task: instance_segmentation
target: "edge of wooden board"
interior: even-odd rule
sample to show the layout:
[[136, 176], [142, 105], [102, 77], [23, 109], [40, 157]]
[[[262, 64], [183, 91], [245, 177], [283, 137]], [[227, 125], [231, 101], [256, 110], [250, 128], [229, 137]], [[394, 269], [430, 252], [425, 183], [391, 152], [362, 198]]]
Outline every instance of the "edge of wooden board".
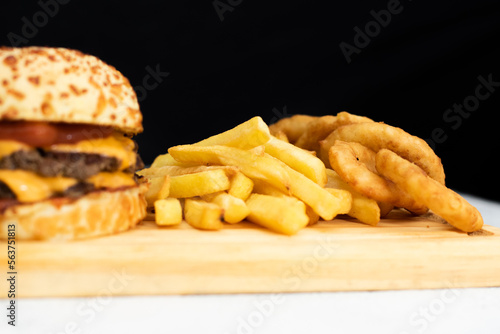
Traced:
[[[143, 222], [135, 229], [115, 235], [87, 240], [60, 243], [31, 241], [17, 242], [18, 297], [60, 297], [187, 294], [266, 293], [451, 288], [500, 286], [500, 228], [484, 225], [483, 232], [472, 235], [459, 231], [432, 215], [415, 217], [396, 212], [373, 227], [345, 218], [338, 218], [329, 222], [320, 222], [301, 231], [295, 236], [280, 235], [249, 223], [230, 225], [219, 231], [201, 231], [192, 228], [185, 223], [175, 227], [159, 228], [152, 222]], [[7, 292], [7, 280], [1, 280], [0, 289]], [[0, 261], [6, 263], [7, 251], [0, 253]], [[5, 241], [0, 244], [6, 250]]]

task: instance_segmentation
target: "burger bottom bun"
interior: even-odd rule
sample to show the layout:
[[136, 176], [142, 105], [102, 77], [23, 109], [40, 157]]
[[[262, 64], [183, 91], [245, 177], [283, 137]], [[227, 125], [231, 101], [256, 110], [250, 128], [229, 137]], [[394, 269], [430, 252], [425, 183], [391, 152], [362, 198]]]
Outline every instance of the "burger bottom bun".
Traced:
[[29, 204], [18, 205], [7, 208], [0, 218], [0, 239], [7, 239], [8, 233], [8, 225], [15, 224], [15, 240], [67, 240], [80, 239], [122, 232], [133, 227], [145, 217], [147, 204], [143, 195], [148, 186], [142, 183], [141, 185], [121, 190], [92, 192], [76, 200], [65, 198], [52, 199]]

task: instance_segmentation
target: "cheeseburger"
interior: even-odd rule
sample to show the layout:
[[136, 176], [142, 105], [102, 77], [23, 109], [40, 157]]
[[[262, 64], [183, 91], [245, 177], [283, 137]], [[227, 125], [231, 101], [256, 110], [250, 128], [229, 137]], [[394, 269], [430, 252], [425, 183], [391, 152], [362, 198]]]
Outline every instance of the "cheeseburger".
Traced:
[[76, 239], [114, 233], [134, 227], [146, 214], [146, 202], [143, 196], [148, 186], [140, 182], [134, 172], [143, 167], [137, 152], [137, 145], [130, 137], [142, 131], [142, 117], [136, 95], [128, 80], [118, 71], [95, 57], [65, 48], [27, 47], [23, 48], [0, 48], [0, 238], [7, 238], [9, 226], [15, 225], [17, 239]]

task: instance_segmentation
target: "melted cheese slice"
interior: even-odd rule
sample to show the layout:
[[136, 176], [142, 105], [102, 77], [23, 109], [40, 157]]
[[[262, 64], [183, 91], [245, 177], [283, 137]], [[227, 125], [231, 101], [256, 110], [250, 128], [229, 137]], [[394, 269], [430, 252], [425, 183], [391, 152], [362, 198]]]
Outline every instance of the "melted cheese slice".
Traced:
[[43, 177], [29, 171], [19, 170], [0, 170], [0, 180], [7, 185], [16, 196], [17, 199], [22, 202], [29, 202], [41, 200], [48, 198], [55, 193], [64, 191], [66, 189], [77, 183], [76, 179], [64, 177]]
[[33, 148], [32, 147], [26, 144], [17, 141], [11, 140], [0, 140], [0, 159], [13, 153], [17, 151], [24, 150], [30, 150]]
[[[64, 192], [68, 188], [76, 184], [78, 180], [71, 178], [59, 176], [57, 177], [44, 177], [30, 171], [18, 170], [0, 170], [0, 181], [6, 184], [16, 196], [17, 200], [21, 202], [33, 202], [47, 199], [55, 194]], [[106, 188], [116, 188], [136, 185], [132, 174], [119, 172], [115, 173], [111, 173], [101, 172], [84, 181], [95, 185], [95, 189]]]
[[45, 149], [52, 151], [64, 152], [87, 153], [99, 154], [114, 157], [121, 161], [120, 170], [123, 170], [132, 165], [135, 165], [136, 160], [135, 145], [133, 141], [119, 133], [116, 132], [105, 138], [92, 139], [88, 140], [83, 140], [73, 144], [55, 144]]
[[112, 173], [106, 172], [101, 172], [87, 179], [86, 182], [91, 183], [97, 188], [116, 188], [126, 186], [134, 186], [136, 183], [131, 174], [119, 172]]

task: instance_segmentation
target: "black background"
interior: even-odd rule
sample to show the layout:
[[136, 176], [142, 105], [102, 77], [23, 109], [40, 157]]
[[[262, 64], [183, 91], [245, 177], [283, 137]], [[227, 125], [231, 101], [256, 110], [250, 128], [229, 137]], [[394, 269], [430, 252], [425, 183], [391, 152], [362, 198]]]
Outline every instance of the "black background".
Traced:
[[[193, 1], [120, 1], [42, 0], [38, 1], [3, 1], [0, 7], [0, 44], [57, 46], [73, 48], [95, 55], [120, 70], [135, 87], [144, 86], [143, 81], [151, 69], [170, 73], [153, 89], [142, 93], [140, 101], [144, 119], [145, 132], [137, 137], [142, 158], [148, 164], [170, 146], [194, 142], [234, 126], [258, 114], [269, 124], [281, 117], [299, 113], [318, 115], [331, 114], [344, 110], [403, 128], [410, 133], [428, 139], [435, 128], [441, 128], [448, 138], [435, 146], [436, 153], [442, 158], [449, 186], [457, 190], [500, 201], [497, 165], [499, 148], [500, 86], [459, 124], [443, 120], [445, 111], [475, 94], [479, 76], [500, 83], [500, 13], [495, 1], [438, 1], [402, 0], [387, 25], [374, 32], [367, 43], [347, 61], [340, 47], [342, 42], [355, 46], [355, 26], [364, 31], [367, 23], [375, 20], [371, 12], [385, 10], [392, 1], [337, 1], [333, 2], [293, 1], [256, 2], [247, 0]], [[26, 28], [26, 21], [35, 24], [36, 31]]]

